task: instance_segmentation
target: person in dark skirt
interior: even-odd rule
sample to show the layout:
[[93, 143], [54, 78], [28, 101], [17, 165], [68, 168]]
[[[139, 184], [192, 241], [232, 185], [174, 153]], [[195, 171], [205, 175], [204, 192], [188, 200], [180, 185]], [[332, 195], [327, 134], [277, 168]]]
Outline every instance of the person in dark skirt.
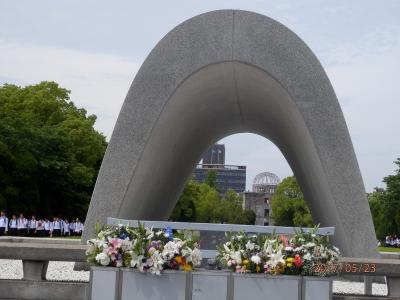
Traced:
[[28, 222], [28, 235], [31, 237], [35, 237], [36, 235], [36, 231], [37, 221], [35, 215], [32, 215], [31, 219]]
[[8, 234], [11, 236], [17, 236], [18, 234], [18, 221], [16, 215], [12, 215], [12, 219], [9, 222], [9, 229]]
[[44, 237], [45, 235], [44, 225], [44, 221], [43, 219], [39, 219], [36, 223], [36, 236], [39, 237]]
[[18, 235], [23, 237], [28, 235], [28, 221], [25, 217], [24, 219], [24, 215], [21, 213], [17, 221], [18, 226]]
[[6, 216], [4, 211], [1, 211], [0, 214], [0, 236], [3, 236], [7, 234], [8, 228], [8, 220], [7, 216]]
[[45, 237], [50, 237], [51, 233], [51, 222], [47, 219], [45, 219], [44, 223], [44, 227]]
[[52, 236], [55, 237], [60, 237], [61, 235], [62, 225], [61, 221], [58, 217], [54, 217], [52, 225]]

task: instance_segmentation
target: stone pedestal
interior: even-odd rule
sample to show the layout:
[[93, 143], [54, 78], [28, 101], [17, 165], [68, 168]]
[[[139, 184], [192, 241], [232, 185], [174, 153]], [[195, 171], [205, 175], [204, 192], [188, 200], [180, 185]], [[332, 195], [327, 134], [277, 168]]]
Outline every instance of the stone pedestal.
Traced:
[[147, 273], [142, 273], [134, 269], [126, 268], [94, 267], [91, 271], [91, 299], [102, 300], [150, 300], [154, 299], [175, 300], [183, 300], [187, 299], [196, 300], [238, 300], [261, 299], [288, 300], [332, 300], [332, 281], [328, 278], [293, 276], [283, 275], [275, 276], [260, 274], [238, 274], [227, 271], [209, 271], [205, 270], [189, 272], [166, 270], [160, 276]]
[[48, 266], [49, 261], [40, 261], [24, 260], [22, 261], [23, 265], [23, 278], [27, 280], [38, 280], [36, 281], [42, 280], [46, 280], [46, 274]]

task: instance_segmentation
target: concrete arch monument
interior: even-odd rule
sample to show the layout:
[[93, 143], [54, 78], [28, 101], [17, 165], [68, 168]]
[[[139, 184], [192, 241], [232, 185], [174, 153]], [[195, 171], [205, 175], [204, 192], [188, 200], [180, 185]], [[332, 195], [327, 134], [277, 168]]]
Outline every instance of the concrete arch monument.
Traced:
[[122, 108], [102, 164], [88, 212], [83, 241], [92, 235], [95, 222], [105, 222], [106, 217], [151, 220], [162, 220], [169, 216], [186, 181], [204, 151], [213, 143], [230, 134], [248, 132], [259, 134], [274, 142], [288, 161], [299, 182], [310, 207], [314, 220], [324, 226], [336, 226], [335, 241], [345, 256], [371, 257], [376, 255], [376, 240], [372, 221], [359, 168], [342, 111], [328, 78], [316, 57], [303, 41], [285, 26], [265, 16], [250, 12], [233, 10], [222, 10], [202, 14], [184, 22], [167, 34], [154, 48], [135, 77]]

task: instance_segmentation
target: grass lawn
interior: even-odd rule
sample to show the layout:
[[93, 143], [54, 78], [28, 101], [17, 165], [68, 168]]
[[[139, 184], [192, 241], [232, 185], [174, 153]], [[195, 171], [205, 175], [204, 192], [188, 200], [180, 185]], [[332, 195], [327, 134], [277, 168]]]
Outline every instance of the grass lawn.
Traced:
[[378, 250], [381, 252], [400, 252], [400, 248], [384, 247], [378, 247]]
[[61, 236], [63, 237], [58, 237], [56, 238], [67, 239], [79, 239], [80, 241], [81, 237], [79, 236]]

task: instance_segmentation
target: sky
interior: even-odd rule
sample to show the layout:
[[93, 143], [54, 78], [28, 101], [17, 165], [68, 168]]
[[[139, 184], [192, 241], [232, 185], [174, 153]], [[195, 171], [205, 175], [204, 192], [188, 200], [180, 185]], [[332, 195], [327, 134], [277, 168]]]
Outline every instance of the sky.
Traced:
[[[260, 13], [275, 19], [288, 27], [303, 39], [318, 57], [326, 71], [335, 90], [349, 129], [367, 191], [371, 192], [375, 186], [383, 186], [382, 179], [396, 170], [393, 161], [400, 157], [400, 116], [400, 1], [380, 0], [336, 0], [332, 1], [308, 0], [277, 1], [241, 0], [131, 1], [36, 0], [0, 0], [0, 84], [11, 83], [23, 86], [38, 83], [45, 80], [54, 81], [71, 91], [71, 100], [78, 106], [97, 116], [96, 128], [110, 138], [120, 109], [129, 87], [146, 56], [161, 38], [177, 25], [185, 20], [198, 14], [217, 9], [241, 9]], [[276, 146], [264, 138], [251, 134], [239, 134], [223, 138], [226, 150], [226, 164], [247, 165], [247, 189], [251, 189], [253, 177], [260, 172], [267, 171], [277, 174], [281, 179], [292, 174], [290, 167]]]

